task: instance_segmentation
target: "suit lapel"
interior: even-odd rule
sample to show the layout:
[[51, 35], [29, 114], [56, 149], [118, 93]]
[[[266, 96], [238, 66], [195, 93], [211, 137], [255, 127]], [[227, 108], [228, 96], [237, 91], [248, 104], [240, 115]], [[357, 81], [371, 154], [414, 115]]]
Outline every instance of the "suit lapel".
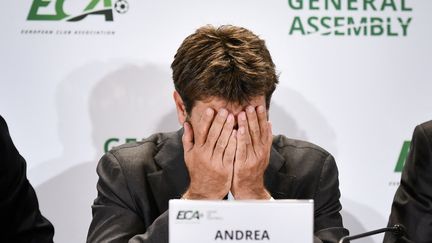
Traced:
[[181, 198], [182, 194], [186, 191], [190, 181], [188, 172], [184, 160], [184, 156], [181, 138], [183, 131], [182, 129], [169, 135], [162, 144], [162, 146], [154, 158], [156, 164], [162, 169], [148, 174], [147, 177], [160, 213], [162, 213], [168, 209], [168, 201], [171, 199], [176, 199]]

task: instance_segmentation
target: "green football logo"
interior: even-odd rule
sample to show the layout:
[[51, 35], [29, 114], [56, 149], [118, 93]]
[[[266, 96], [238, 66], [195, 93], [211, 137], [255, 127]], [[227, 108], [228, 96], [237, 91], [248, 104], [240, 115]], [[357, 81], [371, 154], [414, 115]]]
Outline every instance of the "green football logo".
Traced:
[[[26, 20], [35, 21], [56, 21], [65, 20], [70, 22], [74, 22], [79, 21], [91, 15], [100, 15], [104, 17], [105, 21], [113, 21], [113, 9], [118, 13], [122, 14], [126, 13], [129, 9], [129, 3], [125, 0], [119, 0], [115, 2], [114, 7], [111, 0], [90, 0], [88, 4], [83, 8], [83, 12], [75, 15], [71, 15], [65, 12], [64, 8], [64, 4], [65, 0], [33, 0], [33, 2]], [[54, 12], [50, 14], [39, 14], [40, 10], [46, 11], [49, 6], [53, 5]]]

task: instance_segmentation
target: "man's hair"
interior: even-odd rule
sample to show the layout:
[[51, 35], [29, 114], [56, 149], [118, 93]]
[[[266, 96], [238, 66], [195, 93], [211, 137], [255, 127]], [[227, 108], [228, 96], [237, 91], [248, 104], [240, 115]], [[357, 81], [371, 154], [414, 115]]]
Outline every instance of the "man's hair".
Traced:
[[183, 100], [186, 110], [189, 115], [195, 101], [202, 100], [212, 97], [220, 98], [230, 103], [245, 104], [252, 98], [263, 95], [265, 96], [267, 110], [268, 108], [272, 94], [275, 89], [278, 82], [278, 77], [275, 71], [275, 67], [264, 41], [250, 31], [244, 28], [228, 25], [224, 25], [217, 28], [209, 25], [198, 29], [184, 40], [177, 52], [171, 67], [173, 71], [173, 77], [175, 88]]

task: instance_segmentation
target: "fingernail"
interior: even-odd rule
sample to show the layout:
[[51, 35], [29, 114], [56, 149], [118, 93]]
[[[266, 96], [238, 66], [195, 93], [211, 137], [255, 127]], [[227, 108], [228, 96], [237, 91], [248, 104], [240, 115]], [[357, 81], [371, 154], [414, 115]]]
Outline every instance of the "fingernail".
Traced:
[[220, 109], [219, 111], [219, 115], [223, 117], [225, 117], [227, 114], [228, 113], [227, 110], [223, 109]]
[[257, 110], [259, 113], [263, 113], [265, 110], [264, 106], [260, 105], [261, 106], [258, 106]]
[[231, 114], [230, 113], [227, 119], [227, 122], [230, 123], [233, 121], [233, 115]]
[[246, 116], [244, 112], [242, 112], [239, 114], [239, 118], [241, 121], [245, 121], [246, 120]]
[[212, 116], [213, 114], [213, 109], [209, 108], [206, 109], [206, 113], [208, 116]]
[[248, 106], [246, 110], [247, 110], [248, 113], [253, 113], [254, 111], [254, 107], [250, 106]]

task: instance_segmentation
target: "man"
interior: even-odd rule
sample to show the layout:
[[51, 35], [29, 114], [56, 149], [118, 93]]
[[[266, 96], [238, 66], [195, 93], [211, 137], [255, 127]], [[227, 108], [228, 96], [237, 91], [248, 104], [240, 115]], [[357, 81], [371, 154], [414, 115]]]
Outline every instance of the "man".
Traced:
[[0, 235], [0, 242], [8, 243], [29, 242], [46, 243], [53, 242], [54, 229], [50, 222], [42, 216], [39, 210], [38, 201], [35, 192], [33, 188], [27, 179], [26, 174], [26, 163], [24, 159], [19, 153], [13, 143], [9, 133], [7, 125], [4, 119], [0, 115], [0, 224], [1, 228]]
[[432, 120], [417, 126], [414, 131], [411, 144], [410, 151], [403, 170], [400, 185], [396, 192], [393, 203], [388, 225], [391, 226], [398, 224], [403, 225], [406, 229], [406, 236], [400, 239], [396, 239], [392, 234], [387, 233], [384, 238], [384, 242], [389, 243], [398, 242], [400, 243], [405, 242], [426, 243], [432, 241]]
[[98, 195], [93, 206], [93, 217], [88, 236], [88, 242], [168, 242], [168, 201], [175, 198], [223, 200], [229, 193], [235, 199], [285, 199], [290, 198], [315, 200], [315, 242], [335, 242], [348, 232], [342, 225], [340, 210], [337, 167], [332, 156], [321, 148], [312, 144], [273, 135], [267, 114], [272, 94], [278, 82], [273, 62], [264, 42], [251, 32], [243, 28], [232, 26], [211, 27], [205, 26], [186, 38], [178, 50], [172, 65], [175, 88], [174, 97], [179, 121], [184, 127], [177, 132], [155, 134], [139, 143], [123, 145], [107, 153], [98, 164]]

